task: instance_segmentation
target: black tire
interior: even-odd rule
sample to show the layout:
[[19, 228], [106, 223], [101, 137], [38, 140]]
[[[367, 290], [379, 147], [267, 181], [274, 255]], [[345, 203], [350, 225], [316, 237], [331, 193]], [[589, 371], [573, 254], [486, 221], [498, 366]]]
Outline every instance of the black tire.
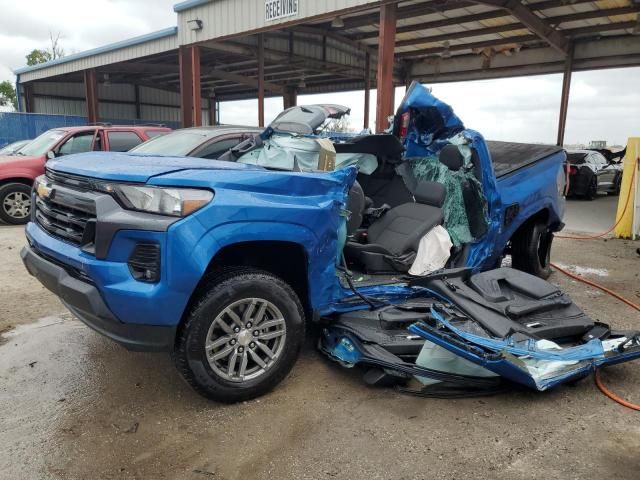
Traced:
[[0, 187], [0, 220], [12, 225], [20, 225], [28, 223], [30, 216], [31, 187], [21, 183], [8, 183]]
[[512, 241], [512, 266], [517, 269], [537, 276], [546, 280], [551, 274], [550, 256], [553, 236], [553, 234], [544, 223], [534, 223], [524, 227], [521, 231], [517, 232]]
[[598, 183], [597, 176], [594, 174], [592, 177], [586, 192], [585, 195], [585, 199], [590, 201], [594, 200], [597, 196], [598, 187]]
[[609, 192], [608, 191], [608, 195], [615, 196], [619, 196], [621, 191], [622, 175], [618, 175], [615, 181], [615, 185], [613, 190]]
[[[230, 403], [251, 399], [267, 393], [285, 378], [297, 360], [304, 338], [305, 327], [304, 312], [299, 299], [290, 286], [276, 276], [264, 271], [245, 268], [229, 270], [211, 279], [206, 289], [188, 315], [184, 325], [179, 332], [173, 354], [175, 364], [182, 377], [200, 394], [215, 401]], [[263, 354], [260, 340], [245, 345], [248, 336], [257, 334], [241, 318], [242, 331], [238, 333], [221, 332], [217, 340], [232, 339], [221, 344], [219, 350], [211, 350], [211, 355], [206, 352], [205, 345], [212, 337], [212, 331], [227, 314], [229, 307], [233, 310], [238, 304], [258, 299], [275, 308], [284, 318], [284, 340], [274, 348], [279, 354], [275, 359], [267, 360], [267, 367], [262, 367], [254, 361], [256, 353]], [[244, 379], [241, 375], [242, 367], [238, 368], [238, 379], [233, 379], [236, 372], [238, 350], [242, 351], [244, 366], [251, 364], [260, 372], [256, 378]], [[222, 372], [219, 363], [227, 359], [213, 360], [222, 349], [231, 350], [226, 368], [227, 372]], [[268, 311], [262, 318], [274, 318]], [[231, 328], [235, 328], [232, 317], [227, 317], [232, 319]]]

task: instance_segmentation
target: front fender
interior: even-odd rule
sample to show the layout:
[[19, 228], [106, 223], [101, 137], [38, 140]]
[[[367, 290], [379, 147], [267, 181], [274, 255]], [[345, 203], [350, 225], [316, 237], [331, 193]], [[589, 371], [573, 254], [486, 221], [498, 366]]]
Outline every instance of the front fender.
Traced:
[[[276, 222], [240, 222], [226, 223], [207, 230], [201, 223], [197, 221], [197, 225], [175, 225], [176, 231], [187, 227], [189, 232], [183, 231], [178, 234], [169, 235], [168, 251], [170, 287], [192, 293], [213, 259], [225, 247], [244, 242], [269, 241], [284, 241], [300, 245], [304, 250], [308, 260], [307, 271], [308, 275], [309, 301], [314, 308], [327, 302], [332, 296], [336, 287], [335, 252], [335, 232], [324, 231], [319, 238], [311, 229], [299, 224]], [[197, 241], [192, 243], [193, 237], [197, 237]], [[187, 256], [183, 252], [190, 252]], [[283, 263], [288, 260], [283, 258]]]

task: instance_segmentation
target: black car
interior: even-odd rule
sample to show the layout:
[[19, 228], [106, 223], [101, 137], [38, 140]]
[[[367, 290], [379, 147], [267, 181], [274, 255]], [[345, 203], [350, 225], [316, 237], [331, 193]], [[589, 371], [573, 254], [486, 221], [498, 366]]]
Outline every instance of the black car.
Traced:
[[182, 156], [215, 159], [241, 142], [260, 133], [265, 129], [243, 126], [216, 126], [214, 127], [198, 127], [176, 130], [162, 136], [154, 138], [133, 148], [130, 152], [138, 154], [164, 156]]
[[611, 195], [618, 195], [620, 191], [622, 176], [622, 169], [621, 165], [608, 161], [601, 153], [590, 150], [577, 150], [573, 151], [567, 151], [567, 155], [569, 163], [569, 196], [580, 196], [592, 201], [599, 192], [607, 193]]

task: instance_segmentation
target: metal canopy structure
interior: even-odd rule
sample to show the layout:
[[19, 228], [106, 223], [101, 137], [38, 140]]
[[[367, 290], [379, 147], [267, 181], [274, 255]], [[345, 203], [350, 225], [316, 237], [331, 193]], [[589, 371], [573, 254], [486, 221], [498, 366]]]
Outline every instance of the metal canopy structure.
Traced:
[[[174, 6], [178, 16], [178, 27], [116, 45], [17, 71], [26, 110], [33, 109], [35, 94], [36, 83], [84, 84], [88, 106], [103, 101], [99, 92], [105, 82], [159, 90], [179, 96], [182, 125], [197, 125], [203, 121], [194, 105], [201, 105], [214, 123], [216, 102], [252, 98], [259, 98], [259, 119], [264, 122], [264, 96], [283, 96], [286, 107], [295, 104], [297, 94], [365, 90], [365, 124], [368, 120], [368, 90], [379, 86], [376, 127], [380, 131], [393, 107], [393, 88], [416, 80], [426, 83], [471, 80], [564, 72], [563, 93], [558, 143], [562, 143], [571, 71], [640, 65], [640, 0], [553, 0], [531, 1], [507, 0], [417, 0], [404, 1], [336, 0], [327, 3], [309, 0], [191, 0]], [[140, 112], [140, 98], [132, 100]], [[98, 108], [88, 108], [96, 117]], [[92, 86], [94, 77], [98, 88]]]

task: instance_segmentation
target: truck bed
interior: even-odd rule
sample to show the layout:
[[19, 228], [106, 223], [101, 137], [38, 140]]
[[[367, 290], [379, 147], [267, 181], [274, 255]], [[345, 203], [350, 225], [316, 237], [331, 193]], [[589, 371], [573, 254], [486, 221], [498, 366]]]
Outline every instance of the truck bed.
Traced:
[[486, 141], [492, 160], [494, 168], [495, 176], [499, 178], [509, 174], [521, 168], [528, 166], [563, 150], [562, 148], [554, 145], [531, 144], [511, 142], [495, 141]]

